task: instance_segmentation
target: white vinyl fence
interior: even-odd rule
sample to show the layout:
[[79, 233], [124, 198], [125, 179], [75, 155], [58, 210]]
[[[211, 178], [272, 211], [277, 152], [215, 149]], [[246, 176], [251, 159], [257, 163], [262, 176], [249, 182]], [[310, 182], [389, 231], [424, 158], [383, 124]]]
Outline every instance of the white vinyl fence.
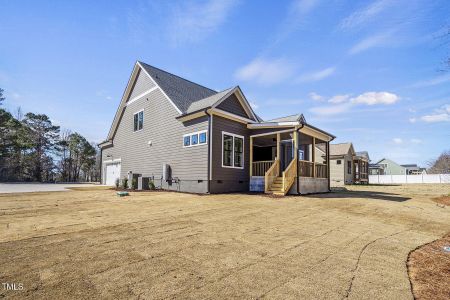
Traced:
[[418, 175], [369, 175], [369, 184], [401, 184], [424, 183], [450, 183], [450, 174], [422, 174]]

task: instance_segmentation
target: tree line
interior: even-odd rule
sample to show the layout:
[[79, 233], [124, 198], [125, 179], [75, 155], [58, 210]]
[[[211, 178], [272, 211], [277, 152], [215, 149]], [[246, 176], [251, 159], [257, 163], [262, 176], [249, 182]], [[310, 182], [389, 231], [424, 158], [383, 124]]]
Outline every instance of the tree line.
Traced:
[[4, 90], [0, 88], [0, 181], [27, 181], [50, 182], [100, 181], [100, 160], [98, 147], [78, 133], [65, 130], [61, 131], [60, 126], [54, 125], [47, 115], [29, 112], [23, 115], [19, 107], [14, 115], [2, 108], [5, 99]]

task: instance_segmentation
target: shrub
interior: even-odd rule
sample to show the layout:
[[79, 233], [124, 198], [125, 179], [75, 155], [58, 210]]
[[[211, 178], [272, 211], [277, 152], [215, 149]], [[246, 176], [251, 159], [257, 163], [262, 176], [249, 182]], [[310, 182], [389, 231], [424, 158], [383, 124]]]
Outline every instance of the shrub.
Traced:
[[149, 180], [149, 184], [147, 185], [149, 185], [149, 189], [151, 190], [155, 190], [156, 188], [155, 189], [155, 185], [153, 181], [154, 180]]
[[119, 188], [120, 184], [120, 180], [118, 177], [115, 182], [116, 189], [117, 188]]
[[133, 178], [131, 184], [132, 189], [136, 190], [138, 187], [138, 183], [136, 178]]
[[125, 177], [122, 181], [122, 187], [123, 189], [127, 189], [128, 187], [128, 179]]

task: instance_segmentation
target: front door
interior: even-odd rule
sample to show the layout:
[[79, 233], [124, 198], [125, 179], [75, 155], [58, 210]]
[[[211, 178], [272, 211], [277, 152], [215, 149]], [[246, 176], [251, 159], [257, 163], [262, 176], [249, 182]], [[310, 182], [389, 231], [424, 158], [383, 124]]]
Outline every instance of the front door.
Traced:
[[293, 141], [291, 140], [283, 140], [282, 142], [281, 140], [280, 157], [281, 155], [280, 160], [281, 171], [284, 171], [288, 166], [292, 160], [294, 155], [293, 150]]

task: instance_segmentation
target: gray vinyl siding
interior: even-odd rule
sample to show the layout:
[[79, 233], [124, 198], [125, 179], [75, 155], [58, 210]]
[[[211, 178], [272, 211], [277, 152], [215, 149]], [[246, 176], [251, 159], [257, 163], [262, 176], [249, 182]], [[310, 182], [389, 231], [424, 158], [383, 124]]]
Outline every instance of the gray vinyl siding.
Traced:
[[[210, 185], [211, 189], [211, 193], [244, 192], [249, 190], [249, 136], [250, 132], [244, 124], [217, 116], [212, 116], [212, 146], [211, 159], [212, 163], [211, 170], [212, 179]], [[222, 133], [223, 131], [243, 136], [244, 138], [244, 169], [222, 167]]]
[[141, 94], [154, 87], [155, 85], [149, 77], [141, 70], [140, 70], [134, 85], [130, 94], [129, 99], [132, 99]]
[[219, 105], [216, 107], [218, 108], [231, 113], [247, 118], [249, 118], [249, 117], [243, 108], [241, 104], [237, 98], [235, 94], [232, 94]]
[[[177, 120], [178, 113], [169, 101], [163, 94], [159, 88], [126, 106], [113, 139], [113, 147], [107, 148], [103, 150], [102, 160], [115, 159], [121, 159], [121, 179], [127, 176], [128, 171], [146, 176], [155, 176], [155, 185], [159, 182], [162, 175], [163, 163], [169, 164], [172, 171], [172, 177], [180, 178], [180, 183], [163, 187], [176, 190], [202, 193], [207, 192], [208, 166], [208, 145], [200, 145], [188, 148], [183, 148], [183, 135], [186, 134], [208, 129], [208, 120], [207, 116], [183, 123]], [[133, 132], [133, 115], [144, 108], [144, 122], [142, 131]], [[113, 156], [106, 159], [107, 155]]]

